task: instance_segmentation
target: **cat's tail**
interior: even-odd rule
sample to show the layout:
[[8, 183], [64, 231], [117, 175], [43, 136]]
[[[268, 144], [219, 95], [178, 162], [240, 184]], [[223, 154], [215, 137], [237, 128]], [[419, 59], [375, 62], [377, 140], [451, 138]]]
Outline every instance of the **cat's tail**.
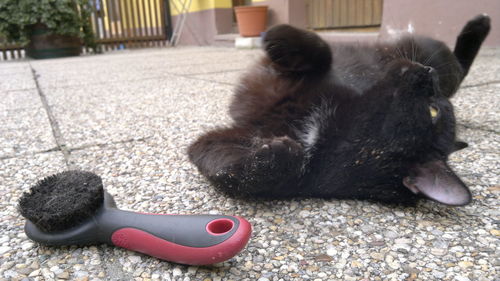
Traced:
[[454, 54], [458, 60], [462, 67], [463, 71], [463, 77], [466, 76], [483, 42], [487, 36], [490, 30], [491, 20], [489, 16], [485, 14], [481, 14], [469, 21], [467, 23], [462, 30], [458, 37], [455, 45]]

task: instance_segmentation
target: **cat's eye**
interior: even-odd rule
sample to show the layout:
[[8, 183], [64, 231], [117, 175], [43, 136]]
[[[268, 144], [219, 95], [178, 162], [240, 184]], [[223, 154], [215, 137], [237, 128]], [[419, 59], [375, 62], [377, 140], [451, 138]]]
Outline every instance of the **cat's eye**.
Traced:
[[432, 104], [430, 105], [429, 106], [430, 115], [434, 124], [437, 119], [438, 119], [439, 115], [440, 112], [438, 107], [436, 105]]

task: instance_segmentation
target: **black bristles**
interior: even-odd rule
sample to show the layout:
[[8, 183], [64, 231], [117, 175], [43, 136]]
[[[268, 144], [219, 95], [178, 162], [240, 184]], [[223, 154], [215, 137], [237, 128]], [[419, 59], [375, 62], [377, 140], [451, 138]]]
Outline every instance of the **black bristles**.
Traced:
[[63, 231], [79, 224], [92, 216], [103, 203], [103, 186], [101, 178], [94, 173], [82, 171], [67, 171], [44, 178], [31, 188], [29, 192], [24, 193], [19, 202], [19, 210], [22, 215], [36, 225], [37, 227], [46, 232], [52, 232]]

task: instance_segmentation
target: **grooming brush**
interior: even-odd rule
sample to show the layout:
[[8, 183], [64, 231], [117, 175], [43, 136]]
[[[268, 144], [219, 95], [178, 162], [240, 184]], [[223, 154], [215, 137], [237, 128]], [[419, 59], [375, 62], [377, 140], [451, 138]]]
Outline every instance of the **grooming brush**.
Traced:
[[21, 197], [19, 204], [19, 210], [26, 219], [25, 232], [30, 239], [48, 246], [108, 244], [139, 252], [165, 260], [183, 264], [196, 265], [214, 264], [231, 258], [244, 248], [251, 236], [251, 224], [241, 217], [221, 215], [167, 215], [136, 213], [117, 209], [112, 196], [104, 190], [101, 178], [93, 173], [81, 171], [66, 171], [46, 178], [40, 181]]

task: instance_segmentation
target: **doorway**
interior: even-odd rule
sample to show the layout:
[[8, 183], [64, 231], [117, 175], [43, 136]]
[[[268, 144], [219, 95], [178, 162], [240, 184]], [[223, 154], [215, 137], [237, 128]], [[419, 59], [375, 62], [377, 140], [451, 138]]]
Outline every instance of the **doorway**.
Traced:
[[308, 28], [313, 30], [336, 29], [376, 29], [381, 26], [382, 14], [383, 0], [307, 0]]

